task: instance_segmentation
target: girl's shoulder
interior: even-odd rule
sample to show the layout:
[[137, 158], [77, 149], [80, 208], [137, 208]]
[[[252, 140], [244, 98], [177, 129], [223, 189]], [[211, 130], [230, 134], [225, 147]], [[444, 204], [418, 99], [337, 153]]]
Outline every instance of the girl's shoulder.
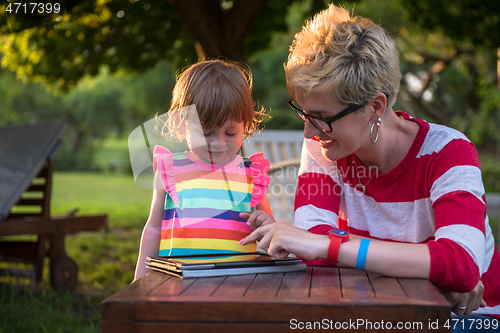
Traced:
[[265, 158], [263, 153], [257, 153], [247, 157], [243, 157], [243, 161], [245, 162], [245, 166], [248, 167], [252, 166], [251, 167], [260, 171], [261, 172], [266, 172], [270, 169], [270, 165], [269, 160]]
[[270, 182], [270, 177], [268, 173], [270, 169], [270, 165], [269, 161], [265, 158], [263, 153], [257, 153], [243, 159], [248, 161], [245, 165], [246, 168], [248, 164], [251, 168], [251, 173], [253, 177], [253, 189], [251, 203], [251, 207], [255, 207], [259, 203], [260, 203], [265, 196], [268, 187]]
[[185, 151], [183, 152], [179, 152], [173, 153], [168, 149], [162, 146], [157, 145], [154, 149], [153, 154], [154, 162], [163, 161], [168, 167], [179, 166], [192, 163]]

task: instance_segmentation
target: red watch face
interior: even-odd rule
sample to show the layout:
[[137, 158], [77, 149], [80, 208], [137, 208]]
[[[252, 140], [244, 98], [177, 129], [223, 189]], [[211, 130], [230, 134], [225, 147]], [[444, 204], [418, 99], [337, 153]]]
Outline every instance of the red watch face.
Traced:
[[333, 229], [329, 231], [329, 236], [330, 238], [334, 237], [341, 238], [347, 238], [349, 237], [349, 233], [348, 232], [341, 229]]

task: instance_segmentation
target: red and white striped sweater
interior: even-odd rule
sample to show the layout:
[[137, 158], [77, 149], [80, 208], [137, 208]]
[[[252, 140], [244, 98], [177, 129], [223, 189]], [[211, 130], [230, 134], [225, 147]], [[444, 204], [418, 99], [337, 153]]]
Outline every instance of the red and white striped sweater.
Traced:
[[[296, 195], [294, 225], [315, 233], [326, 234], [331, 227], [336, 225], [340, 206], [346, 215], [351, 233], [380, 240], [414, 243], [427, 243], [431, 258], [430, 281], [442, 289], [457, 292], [467, 292], [474, 289], [480, 277], [485, 287], [483, 298], [488, 306], [475, 312], [500, 318], [500, 255], [494, 241], [486, 214], [485, 193], [476, 149], [470, 140], [457, 130], [412, 118], [404, 113], [397, 111], [398, 115], [415, 122], [421, 127], [409, 152], [402, 162], [391, 171], [383, 175], [374, 174], [364, 167], [354, 154], [338, 160], [336, 164], [323, 158], [318, 142], [305, 139]], [[355, 186], [359, 183], [356, 171], [366, 189], [364, 194]]]

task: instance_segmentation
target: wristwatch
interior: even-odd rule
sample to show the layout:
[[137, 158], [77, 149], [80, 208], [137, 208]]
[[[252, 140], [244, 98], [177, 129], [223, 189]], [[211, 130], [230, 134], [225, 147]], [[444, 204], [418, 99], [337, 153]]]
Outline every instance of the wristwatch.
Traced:
[[349, 239], [349, 234], [347, 231], [340, 229], [333, 229], [329, 230], [328, 235], [330, 239], [330, 243], [328, 251], [327, 259], [332, 262], [337, 263], [338, 254], [339, 250], [341, 244], [348, 241]]

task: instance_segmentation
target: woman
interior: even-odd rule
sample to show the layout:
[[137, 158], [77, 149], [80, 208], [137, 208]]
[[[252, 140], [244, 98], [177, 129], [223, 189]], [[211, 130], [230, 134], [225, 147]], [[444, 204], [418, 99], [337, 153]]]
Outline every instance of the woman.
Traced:
[[[458, 315], [476, 313], [500, 317], [500, 255], [496, 249], [487, 218], [484, 191], [476, 148], [464, 135], [453, 129], [411, 118], [408, 114], [391, 109], [398, 93], [401, 76], [395, 43], [380, 26], [364, 18], [353, 18], [343, 9], [332, 5], [320, 13], [296, 35], [285, 68], [288, 90], [293, 98], [289, 103], [294, 113], [304, 121], [304, 144], [295, 205], [294, 227], [282, 222], [265, 225], [251, 224], [258, 229], [243, 240], [242, 245], [261, 238], [260, 246], [277, 258], [293, 253], [315, 264], [336, 264], [396, 277], [427, 278], [444, 291], [448, 291], [454, 312]], [[338, 227], [351, 233], [339, 232]]]

